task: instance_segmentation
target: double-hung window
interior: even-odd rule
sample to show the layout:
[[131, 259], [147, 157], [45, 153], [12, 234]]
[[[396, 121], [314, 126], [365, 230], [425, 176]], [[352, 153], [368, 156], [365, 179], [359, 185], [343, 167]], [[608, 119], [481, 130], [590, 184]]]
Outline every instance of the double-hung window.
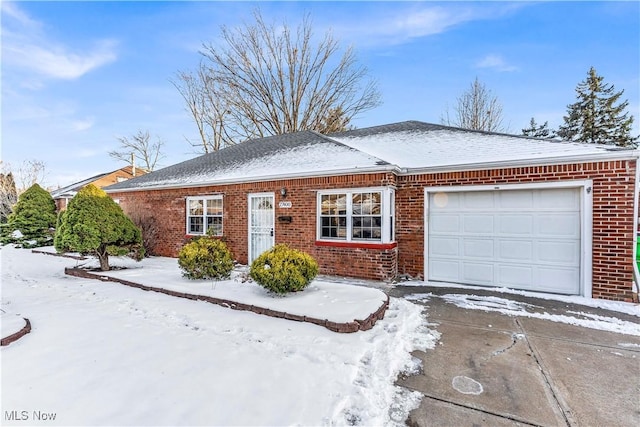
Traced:
[[217, 195], [213, 196], [209, 196], [187, 197], [187, 235], [203, 235], [222, 236], [223, 232], [223, 202], [222, 195]]
[[350, 242], [371, 242], [388, 243], [394, 241], [394, 190], [390, 188], [367, 188], [359, 189], [320, 191], [318, 195], [318, 240], [340, 240]]

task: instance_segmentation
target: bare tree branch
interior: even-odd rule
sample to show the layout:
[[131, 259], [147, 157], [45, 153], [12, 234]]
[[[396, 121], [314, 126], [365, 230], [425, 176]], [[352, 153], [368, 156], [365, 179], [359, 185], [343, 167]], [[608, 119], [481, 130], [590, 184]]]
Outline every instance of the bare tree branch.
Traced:
[[0, 160], [0, 223], [4, 223], [13, 210], [13, 206], [17, 203], [18, 195], [13, 175], [8, 165]]
[[502, 132], [507, 130], [502, 125], [503, 117], [503, 111], [502, 106], [497, 97], [493, 96], [490, 91], [476, 78], [469, 89], [456, 99], [455, 114], [451, 120], [448, 107], [445, 113], [441, 118], [441, 123], [451, 126], [474, 130], [479, 130], [491, 132]]
[[43, 184], [46, 176], [46, 164], [42, 161], [34, 159], [29, 160], [25, 160], [17, 170], [13, 177], [16, 178], [17, 191], [19, 195], [36, 183], [45, 188]]
[[116, 150], [109, 152], [110, 156], [118, 160], [121, 160], [133, 166], [132, 161], [132, 156], [138, 161], [138, 165], [148, 171], [154, 170], [158, 161], [164, 157], [161, 150], [165, 142], [158, 137], [155, 142], [151, 142], [149, 132], [147, 131], [138, 131], [138, 133], [130, 138], [126, 137], [121, 137], [117, 138], [120, 143], [120, 150]]
[[328, 132], [346, 129], [351, 120], [361, 113], [380, 105], [381, 99], [376, 82], [367, 78], [367, 69], [358, 64], [352, 49], [346, 49], [340, 57], [340, 46], [329, 32], [316, 43], [308, 15], [294, 30], [285, 23], [277, 26], [267, 24], [257, 10], [254, 14], [255, 22], [236, 28], [221, 27], [220, 44], [205, 43], [201, 52], [203, 60], [196, 74], [184, 72], [178, 73], [178, 81], [173, 83], [181, 94], [200, 134], [203, 151], [207, 152], [222, 148], [227, 145], [253, 138], [305, 130]]

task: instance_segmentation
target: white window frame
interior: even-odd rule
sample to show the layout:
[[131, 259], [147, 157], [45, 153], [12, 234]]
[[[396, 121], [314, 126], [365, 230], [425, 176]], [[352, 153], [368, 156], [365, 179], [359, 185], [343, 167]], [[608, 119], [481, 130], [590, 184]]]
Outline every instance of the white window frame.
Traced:
[[[218, 195], [198, 196], [191, 196], [186, 198], [186, 216], [185, 220], [186, 234], [190, 236], [207, 236], [207, 225], [206, 202], [209, 200], [220, 200], [222, 203], [222, 215], [214, 215], [211, 217], [220, 217], [222, 220], [222, 227], [219, 234], [215, 234], [212, 236], [219, 237], [224, 234], [224, 206], [223, 195], [219, 194]], [[203, 232], [201, 233], [192, 232], [190, 229], [190, 217], [201, 217], [203, 222]], [[190, 205], [190, 202], [196, 200], [202, 202], [203, 207], [203, 211], [202, 215], [190, 215], [189, 209]]]
[[[352, 188], [325, 190], [318, 190], [317, 195], [316, 226], [317, 224], [316, 237], [317, 241], [330, 242], [342, 242], [368, 244], [389, 243], [395, 242], [395, 188], [389, 187], [368, 187], [364, 188]], [[353, 194], [364, 193], [373, 193], [376, 192], [381, 193], [381, 239], [353, 239], [353, 219], [352, 200]], [[346, 235], [344, 238], [338, 237], [322, 237], [322, 196], [331, 195], [337, 195], [335, 194], [346, 195]]]

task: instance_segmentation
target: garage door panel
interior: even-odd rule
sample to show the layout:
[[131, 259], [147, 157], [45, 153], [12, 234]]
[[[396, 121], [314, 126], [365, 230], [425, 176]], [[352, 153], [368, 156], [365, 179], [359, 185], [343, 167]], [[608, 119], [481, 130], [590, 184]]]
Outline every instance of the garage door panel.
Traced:
[[580, 229], [579, 216], [576, 211], [571, 213], [550, 213], [540, 214], [538, 217], [537, 234], [543, 236], [548, 236], [568, 238], [579, 238], [580, 234]]
[[537, 259], [539, 262], [555, 264], [565, 264], [569, 266], [579, 266], [579, 254], [580, 248], [578, 242], [562, 241], [539, 241], [537, 244]]
[[498, 193], [499, 200], [499, 204], [500, 208], [513, 209], [530, 209], [534, 207], [534, 193], [530, 191], [508, 191], [504, 192]]
[[[520, 289], [569, 294], [578, 294], [580, 289], [581, 259], [581, 190], [577, 188], [477, 191], [429, 194], [428, 229], [427, 279], [490, 286], [507, 286]], [[434, 203], [437, 195], [439, 204]]]
[[463, 263], [462, 270], [462, 280], [466, 283], [491, 285], [494, 281], [494, 267], [493, 263], [486, 263], [470, 262], [468, 261]]
[[579, 210], [580, 206], [580, 201], [579, 192], [574, 188], [561, 188], [555, 189], [537, 190], [536, 194], [537, 196], [537, 207], [545, 209], [558, 209], [563, 210], [570, 209]]
[[534, 283], [534, 268], [529, 265], [500, 265], [498, 269], [498, 283], [504, 286], [523, 288], [529, 289], [533, 287]]
[[463, 217], [464, 224], [463, 231], [466, 233], [489, 234], [493, 234], [495, 229], [494, 224], [495, 219], [493, 215], [487, 214], [465, 214]]
[[463, 241], [463, 257], [466, 258], [470, 257], [473, 258], [487, 258], [491, 259], [495, 257], [494, 248], [494, 239], [484, 239], [468, 238]]
[[461, 207], [466, 210], [490, 209], [494, 207], [495, 204], [493, 192], [468, 192], [464, 193], [460, 193], [462, 196], [462, 202]]
[[460, 276], [459, 265], [460, 263], [456, 260], [429, 260], [429, 267], [430, 277], [434, 278], [430, 280], [456, 282], [460, 281]]
[[579, 268], [565, 268], [559, 267], [555, 268], [551, 267], [539, 267], [539, 280], [541, 290], [567, 294], [575, 294], [579, 292]]
[[528, 240], [499, 240], [499, 259], [509, 261], [528, 261], [532, 260], [533, 251], [534, 245], [532, 241]]
[[458, 209], [460, 206], [460, 193], [451, 193], [439, 192], [435, 194], [434, 193], [432, 207], [435, 210], [443, 210]]
[[534, 232], [534, 216], [530, 213], [522, 213], [518, 214], [502, 214], [498, 215], [498, 221], [499, 223], [498, 230], [500, 234], [513, 235], [532, 235]]
[[461, 219], [459, 215], [453, 214], [441, 214], [432, 218], [430, 222], [430, 231], [437, 233], [451, 233], [449, 232], [457, 233], [460, 229], [460, 225]]
[[438, 236], [432, 238], [432, 245], [429, 246], [430, 256], [453, 257], [457, 257], [460, 255], [459, 246], [459, 239], [454, 237], [442, 237]]

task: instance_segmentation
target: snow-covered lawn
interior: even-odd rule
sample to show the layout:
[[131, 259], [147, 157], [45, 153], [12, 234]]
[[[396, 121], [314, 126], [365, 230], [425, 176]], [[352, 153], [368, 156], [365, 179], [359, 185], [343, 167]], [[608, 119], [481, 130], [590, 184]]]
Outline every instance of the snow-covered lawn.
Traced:
[[[393, 385], [399, 371], [417, 369], [417, 362], [409, 355], [412, 350], [433, 347], [438, 334], [428, 329], [419, 307], [408, 301], [392, 298], [385, 317], [369, 331], [350, 334], [338, 334], [318, 326], [231, 310], [207, 303], [181, 299], [111, 283], [65, 276], [64, 267], [75, 266], [75, 261], [2, 246], [0, 253], [2, 268], [2, 323], [15, 327], [15, 318], [27, 317], [32, 321], [32, 332], [0, 351], [2, 374], [2, 422], [6, 425], [292, 425], [401, 425], [410, 410], [419, 403], [420, 396]], [[144, 276], [158, 283], [164, 279], [160, 270]], [[36, 416], [55, 413], [55, 420], [38, 421]]]
[[[106, 275], [153, 287], [157, 287], [178, 292], [209, 296], [298, 315], [304, 315], [320, 319], [326, 319], [333, 322], [351, 322], [355, 320], [363, 320], [382, 306], [387, 300], [386, 294], [380, 290], [361, 286], [351, 286], [340, 283], [334, 283], [321, 279], [314, 280], [304, 291], [282, 296], [275, 295], [252, 281], [246, 280], [246, 271], [239, 270], [233, 271], [230, 279], [217, 281], [205, 280], [190, 280], [183, 277], [175, 259], [163, 257], [153, 257], [137, 262], [128, 258], [114, 258], [111, 262], [112, 266], [127, 267], [122, 270], [115, 269], [108, 272], [96, 272], [102, 275]], [[94, 259], [79, 264], [88, 267], [98, 267], [98, 261]]]

